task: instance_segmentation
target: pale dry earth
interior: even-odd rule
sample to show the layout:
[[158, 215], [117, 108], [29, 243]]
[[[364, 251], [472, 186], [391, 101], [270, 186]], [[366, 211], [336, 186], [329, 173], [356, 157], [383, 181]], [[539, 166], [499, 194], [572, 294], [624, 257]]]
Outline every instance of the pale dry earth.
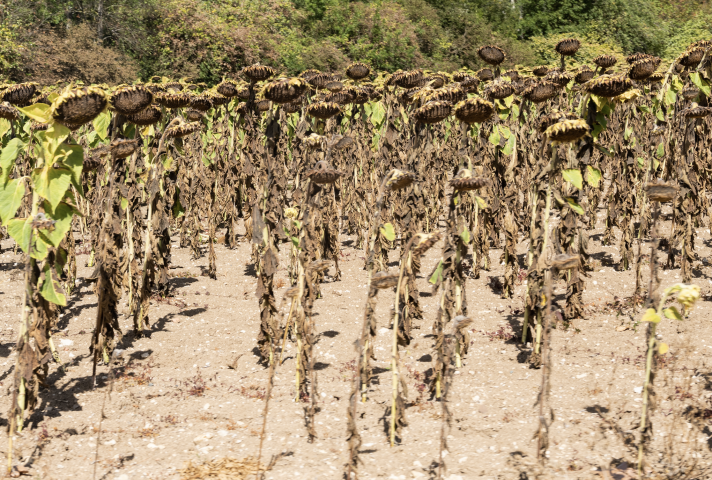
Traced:
[[[52, 363], [49, 388], [41, 392], [41, 404], [16, 444], [15, 462], [28, 466], [35, 479], [94, 478], [112, 479], [178, 479], [187, 461], [198, 463], [227, 456], [240, 459], [257, 454], [268, 371], [254, 354], [259, 324], [255, 274], [249, 265], [250, 245], [244, 241], [233, 251], [217, 245], [218, 280], [201, 275], [207, 268], [207, 255], [195, 261], [173, 241], [171, 274], [175, 297], [151, 304], [149, 338], [134, 339], [124, 301], [120, 309], [124, 351], [110, 397], [106, 366], [100, 366], [100, 387], [92, 389], [89, 344], [98, 302], [92, 285], [82, 281], [53, 334], [68, 370], [64, 374]], [[623, 315], [605, 306], [634, 294], [634, 271], [617, 272], [618, 247], [601, 247], [602, 217], [590, 241], [597, 267], [587, 280], [584, 298], [589, 316], [553, 333], [552, 405], [557, 418], [552, 427], [549, 460], [551, 478], [608, 478], [599, 471], [633, 457], [612, 433], [604, 433], [598, 410], [629, 432], [639, 420], [645, 329], [635, 323], [642, 311], [623, 310]], [[515, 299], [501, 299], [488, 278], [503, 275], [499, 250], [492, 250], [493, 269], [477, 279], [468, 279], [466, 289], [469, 316], [473, 319], [470, 351], [456, 375], [450, 397], [454, 420], [448, 436], [447, 475], [451, 480], [480, 478], [515, 479], [534, 461], [538, 409], [535, 405], [542, 374], [524, 363], [527, 352], [511, 335], [521, 333], [524, 282], [516, 287]], [[314, 309], [319, 341], [317, 346], [319, 405], [316, 443], [307, 443], [302, 403], [294, 403], [295, 346], [288, 343], [284, 363], [277, 370], [262, 459], [284, 452], [267, 479], [340, 479], [346, 459], [346, 414], [355, 357], [354, 343], [360, 333], [366, 296], [363, 251], [352, 248], [353, 238], [342, 236], [342, 281], [333, 283], [328, 275]], [[400, 445], [390, 448], [384, 430], [384, 415], [391, 394], [389, 317], [394, 295], [390, 290], [379, 294], [376, 378], [367, 404], [359, 404], [358, 426], [363, 437], [361, 479], [429, 479], [431, 464], [438, 459], [441, 405], [430, 398], [422, 381], [431, 365], [434, 339], [430, 332], [438, 301], [426, 279], [440, 257], [440, 243], [426, 254], [418, 283], [425, 316], [410, 347], [401, 351], [408, 384], [408, 423]], [[660, 406], [653, 417], [657, 445], [652, 456], [673, 463], [658, 455], [666, 438], [703, 464], [711, 465], [709, 427], [703, 435], [681, 418], [675, 402], [664, 402], [663, 378], [675, 371], [682, 388], [670, 398], [712, 406], [709, 371], [702, 366], [712, 354], [712, 315], [708, 298], [712, 269], [703, 266], [693, 274], [706, 295], [683, 323], [665, 319], [658, 328], [677, 359], [658, 376]], [[21, 257], [3, 240], [0, 270], [0, 419], [6, 430], [22, 284]], [[286, 243], [282, 248], [276, 295], [280, 304], [286, 288]], [[697, 250], [703, 260], [711, 254], [709, 228], [699, 227]], [[663, 288], [679, 281], [679, 268], [662, 272]], [[90, 275], [85, 253], [78, 257], [79, 278]], [[105, 410], [96, 465], [97, 435], [102, 406]], [[556, 286], [557, 301], [562, 305], [566, 288], [563, 282]], [[397, 270], [397, 251], [391, 251], [391, 271]], [[518, 253], [525, 255], [528, 242], [519, 242]], [[683, 443], [678, 431], [694, 433]], [[649, 274], [647, 261], [643, 267], [646, 286]], [[650, 253], [650, 242], [643, 243], [643, 253]], [[661, 231], [669, 233], [669, 221]]]

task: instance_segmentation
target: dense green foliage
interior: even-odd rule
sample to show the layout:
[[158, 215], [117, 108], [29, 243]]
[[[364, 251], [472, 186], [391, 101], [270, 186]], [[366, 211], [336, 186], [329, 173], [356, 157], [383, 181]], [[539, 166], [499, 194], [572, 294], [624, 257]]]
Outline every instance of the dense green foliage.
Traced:
[[256, 61], [272, 65], [289, 74], [309, 68], [336, 70], [355, 60], [367, 62], [377, 69], [391, 70], [420, 67], [438, 70], [465, 67], [476, 69], [483, 66], [475, 53], [479, 46], [493, 42], [508, 51], [507, 66], [552, 63], [552, 45], [568, 34], [585, 40], [579, 61], [589, 60], [600, 53], [626, 54], [641, 51], [669, 58], [696, 40], [712, 37], [712, 14], [706, 2], [691, 0], [363, 0], [15, 0], [11, 9], [0, 10], [0, 77], [16, 80], [39, 79], [44, 82], [70, 79], [113, 83], [132, 80], [132, 76], [166, 75], [213, 83]]

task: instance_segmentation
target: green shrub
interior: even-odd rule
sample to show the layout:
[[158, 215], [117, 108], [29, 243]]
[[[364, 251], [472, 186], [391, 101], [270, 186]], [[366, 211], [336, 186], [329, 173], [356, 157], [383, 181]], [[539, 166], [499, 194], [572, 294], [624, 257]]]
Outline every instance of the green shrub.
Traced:
[[619, 63], [624, 61], [625, 55], [619, 46], [613, 43], [609, 43], [604, 39], [599, 39], [590, 35], [584, 36], [580, 34], [570, 32], [545, 36], [535, 36], [530, 39], [530, 45], [536, 57], [537, 64], [542, 64], [556, 66], [560, 65], [560, 56], [555, 50], [555, 45], [561, 40], [567, 38], [578, 38], [581, 42], [581, 46], [575, 57], [566, 57], [567, 65], [572, 66], [580, 64], [585, 64], [592, 65], [592, 60], [598, 56], [604, 54], [614, 55], [618, 58]]

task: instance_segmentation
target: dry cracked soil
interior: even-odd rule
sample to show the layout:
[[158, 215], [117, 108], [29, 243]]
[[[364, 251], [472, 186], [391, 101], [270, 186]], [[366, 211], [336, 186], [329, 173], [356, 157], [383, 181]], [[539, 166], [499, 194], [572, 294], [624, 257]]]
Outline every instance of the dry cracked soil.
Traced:
[[[100, 365], [98, 387], [92, 389], [89, 347], [98, 301], [92, 284], [80, 279], [89, 275], [87, 243], [78, 245], [79, 287], [71, 297], [53, 333], [65, 370], [52, 363], [48, 387], [41, 390], [41, 402], [15, 443], [14, 460], [36, 479], [120, 479], [245, 478], [236, 470], [223, 477], [191, 474], [184, 469], [230, 457], [240, 460], [257, 456], [268, 371], [256, 354], [259, 317], [254, 269], [249, 264], [251, 246], [244, 239], [234, 251], [217, 244], [218, 279], [206, 277], [207, 255], [195, 260], [173, 240], [171, 271], [172, 297], [152, 301], [148, 336], [135, 339], [124, 298], [119, 309], [122, 332], [113, 382], [106, 365]], [[630, 304], [635, 284], [634, 270], [617, 272], [618, 248], [601, 246], [604, 218], [601, 210], [597, 229], [590, 234], [595, 269], [586, 280], [586, 317], [566, 326], [559, 321], [552, 337], [551, 405], [554, 412], [545, 478], [636, 478], [624, 463], [635, 459], [629, 438], [637, 433], [644, 371], [645, 329], [639, 321], [643, 311]], [[513, 299], [502, 299], [496, 286], [504, 271], [498, 260], [502, 250], [491, 250], [492, 268], [466, 283], [471, 349], [455, 375], [449, 399], [453, 420], [447, 434], [446, 475], [450, 480], [483, 478], [502, 479], [533, 478], [541, 371], [526, 364], [529, 349], [520, 342], [525, 281], [518, 282]], [[288, 342], [283, 363], [277, 367], [262, 457], [265, 462], [280, 453], [266, 479], [340, 479], [347, 459], [346, 426], [348, 399], [355, 368], [354, 342], [359, 337], [367, 293], [363, 251], [353, 248], [353, 238], [342, 235], [342, 280], [334, 283], [328, 273], [313, 312], [318, 334], [316, 366], [319, 392], [315, 443], [307, 443], [303, 402], [295, 402], [295, 344]], [[434, 338], [431, 331], [439, 296], [426, 281], [440, 257], [440, 242], [424, 256], [418, 284], [425, 319], [417, 323], [413, 342], [400, 353], [408, 390], [407, 422], [400, 443], [390, 448], [385, 430], [391, 393], [390, 362], [392, 291], [383, 291], [378, 299], [375, 378], [366, 403], [358, 405], [357, 425], [362, 437], [360, 479], [431, 479], [438, 459], [442, 421], [440, 403], [429, 396], [425, 382], [432, 365]], [[704, 366], [712, 352], [709, 288], [711, 271], [705, 260], [694, 270], [694, 282], [703, 288], [703, 299], [683, 322], [664, 319], [658, 330], [671, 347], [658, 372], [653, 444], [649, 455], [653, 465], [677, 468], [691, 464], [712, 465], [709, 443], [712, 408], [709, 370]], [[21, 257], [5, 239], [0, 257], [0, 385], [5, 394], [0, 401], [0, 421], [7, 427], [23, 279]], [[288, 287], [286, 243], [275, 282], [278, 304]], [[710, 258], [710, 229], [699, 227], [697, 249], [700, 259]], [[661, 272], [662, 288], [680, 281], [679, 266]], [[644, 282], [647, 286], [650, 241], [642, 242]], [[563, 306], [566, 284], [555, 284], [556, 301]], [[391, 251], [391, 271], [397, 271], [397, 251]], [[525, 255], [528, 242], [521, 241], [517, 253]], [[670, 233], [670, 221], [662, 224], [662, 235]], [[106, 417], [99, 429], [102, 408]]]

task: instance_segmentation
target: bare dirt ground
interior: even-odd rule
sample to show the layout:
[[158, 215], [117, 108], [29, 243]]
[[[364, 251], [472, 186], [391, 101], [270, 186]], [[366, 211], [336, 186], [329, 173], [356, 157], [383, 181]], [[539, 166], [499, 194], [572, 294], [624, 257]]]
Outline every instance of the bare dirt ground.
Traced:
[[[201, 275], [207, 268], [207, 255], [195, 261], [174, 241], [171, 272], [174, 297], [152, 303], [150, 337], [135, 339], [131, 334], [132, 323], [122, 302], [120, 321], [124, 335], [112, 393], [108, 395], [108, 367], [100, 366], [99, 388], [91, 389], [90, 339], [98, 303], [91, 284], [84, 282], [70, 300], [53, 335], [67, 368], [64, 374], [52, 363], [49, 388], [41, 391], [41, 403], [16, 442], [15, 460], [29, 468], [29, 474], [39, 479], [94, 478], [111, 479], [178, 479], [188, 462], [198, 464], [225, 457], [246, 458], [257, 454], [268, 371], [254, 355], [259, 324], [255, 277], [249, 263], [250, 244], [243, 241], [235, 251], [218, 244], [218, 280]], [[548, 478], [612, 478], [608, 469], [635, 458], [620, 436], [636, 433], [644, 369], [644, 326], [637, 323], [643, 313], [625, 306], [635, 287], [634, 271], [617, 272], [618, 247], [601, 247], [602, 217], [590, 239], [597, 266], [585, 283], [586, 319], [576, 320], [566, 331], [560, 324], [553, 334], [552, 404], [556, 417], [552, 427]], [[468, 279], [466, 287], [472, 342], [463, 366], [456, 373], [450, 399], [454, 418], [448, 439], [447, 476], [452, 480], [481, 478], [516, 479], [535, 459], [538, 409], [535, 405], [542, 374], [524, 363], [528, 351], [515, 340], [521, 335], [524, 284], [517, 285], [514, 299], [502, 300], [489, 277], [501, 277], [500, 250], [492, 250], [493, 268], [479, 279]], [[286, 451], [266, 477], [273, 479], [340, 479], [346, 458], [346, 412], [356, 354], [353, 345], [360, 333], [367, 292], [363, 252], [352, 248], [352, 239], [343, 235], [342, 280], [334, 283], [328, 276], [314, 310], [319, 339], [316, 349], [320, 397], [316, 443], [307, 443], [302, 403], [294, 402], [295, 345], [288, 345], [284, 364], [277, 368], [262, 460]], [[407, 426], [400, 445], [390, 448], [384, 428], [391, 393], [390, 358], [392, 292], [379, 294], [376, 376], [367, 404], [360, 404], [357, 424], [363, 438], [361, 479], [396, 479], [431, 478], [431, 466], [438, 458], [441, 419], [439, 402], [430, 399], [424, 381], [432, 360], [434, 338], [430, 331], [437, 309], [438, 295], [432, 295], [426, 279], [440, 257], [440, 243], [425, 256], [419, 286], [425, 316], [410, 347], [401, 351], [408, 387]], [[712, 315], [708, 298], [711, 270], [704, 265], [693, 273], [705, 296], [685, 321], [663, 320], [658, 329], [671, 348], [656, 382], [658, 406], [653, 417], [655, 439], [650, 458], [662, 465], [677, 468], [690, 461], [711, 466], [712, 378], [703, 364], [712, 354]], [[6, 239], [0, 258], [0, 385], [5, 394], [0, 401], [1, 420], [6, 427], [21, 299], [22, 265]], [[711, 254], [709, 228], [698, 228], [697, 252], [704, 260]], [[285, 244], [276, 284], [279, 303], [287, 288]], [[679, 269], [662, 271], [662, 288], [679, 282]], [[79, 277], [90, 275], [86, 252], [78, 257]], [[700, 405], [694, 419], [680, 415], [690, 405]], [[555, 299], [563, 305], [566, 285], [558, 283]], [[106, 416], [98, 439], [98, 427], [103, 405]], [[391, 270], [396, 270], [397, 251], [392, 251]], [[520, 241], [519, 254], [525, 254], [527, 243]], [[644, 243], [643, 253], [649, 254], [651, 243]], [[646, 286], [649, 266], [643, 267]], [[670, 232], [668, 221], [661, 232]]]

